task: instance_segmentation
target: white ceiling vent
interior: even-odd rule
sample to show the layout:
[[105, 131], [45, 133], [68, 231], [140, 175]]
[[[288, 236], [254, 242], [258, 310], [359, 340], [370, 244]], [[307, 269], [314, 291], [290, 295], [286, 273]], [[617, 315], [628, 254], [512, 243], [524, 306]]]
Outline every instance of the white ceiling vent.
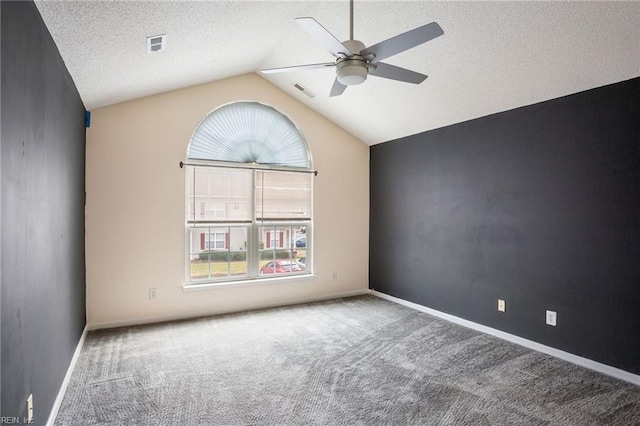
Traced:
[[298, 83], [294, 83], [294, 87], [302, 92], [308, 96], [312, 98], [316, 97], [315, 96], [315, 94], [303, 86]]
[[156, 53], [165, 50], [166, 46], [166, 35], [159, 35], [147, 37], [147, 53]]

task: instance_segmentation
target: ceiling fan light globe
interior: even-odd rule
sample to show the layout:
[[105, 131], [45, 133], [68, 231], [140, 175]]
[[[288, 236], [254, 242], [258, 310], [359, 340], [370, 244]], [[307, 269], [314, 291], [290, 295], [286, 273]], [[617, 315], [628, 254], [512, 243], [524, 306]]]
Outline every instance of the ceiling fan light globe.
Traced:
[[368, 73], [366, 66], [360, 61], [346, 61], [340, 64], [337, 70], [337, 80], [342, 84], [346, 86], [350, 86], [357, 85], [362, 83], [366, 80]]

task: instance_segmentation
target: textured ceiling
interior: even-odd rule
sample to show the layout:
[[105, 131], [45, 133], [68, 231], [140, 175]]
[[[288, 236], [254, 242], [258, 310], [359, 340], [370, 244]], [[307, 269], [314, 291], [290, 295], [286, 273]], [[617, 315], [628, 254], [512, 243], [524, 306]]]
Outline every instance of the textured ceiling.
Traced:
[[[459, 122], [640, 76], [640, 2], [455, 2], [355, 0], [354, 36], [368, 46], [431, 21], [437, 21], [446, 34], [425, 44], [384, 61], [430, 75], [420, 86], [372, 77], [360, 86], [349, 87], [341, 97], [328, 98], [335, 71], [326, 69], [268, 75], [264, 77], [370, 145]], [[293, 21], [295, 17], [312, 16], [340, 40], [349, 39], [349, 1], [175, 1], [40, 1], [36, 3], [89, 110], [149, 95], [273, 67], [332, 61], [332, 57]], [[146, 54], [146, 36], [167, 34], [167, 50], [156, 54]], [[317, 96], [310, 98], [292, 86], [298, 82]]]

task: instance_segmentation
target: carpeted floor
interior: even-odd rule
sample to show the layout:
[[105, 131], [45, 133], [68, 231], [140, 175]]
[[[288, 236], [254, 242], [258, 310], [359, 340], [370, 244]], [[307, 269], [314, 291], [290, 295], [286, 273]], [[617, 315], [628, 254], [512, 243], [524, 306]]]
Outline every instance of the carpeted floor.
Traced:
[[352, 298], [194, 320], [89, 332], [55, 425], [480, 425], [640, 425], [640, 387], [618, 380], [370, 295]]

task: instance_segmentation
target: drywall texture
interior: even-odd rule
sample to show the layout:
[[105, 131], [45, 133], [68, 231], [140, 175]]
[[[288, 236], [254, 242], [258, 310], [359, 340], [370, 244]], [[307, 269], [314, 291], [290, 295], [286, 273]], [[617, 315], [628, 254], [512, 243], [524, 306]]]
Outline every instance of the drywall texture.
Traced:
[[49, 414], [85, 325], [84, 210], [84, 177], [85, 143], [84, 108], [78, 93], [33, 2], [1, 2], [2, 62], [2, 129], [1, 133], [2, 255], [1, 291], [2, 295], [2, 417], [24, 419], [28, 394], [33, 394], [35, 422], [43, 425]]
[[[640, 375], [640, 203], [640, 78], [623, 82], [405, 138], [371, 148], [370, 288], [416, 303]], [[545, 310], [557, 311], [558, 319], [556, 328], [545, 324]], [[497, 312], [497, 299], [506, 299], [506, 313]]]
[[[87, 312], [89, 326], [97, 327], [219, 313], [281, 304], [366, 290], [368, 285], [369, 150], [365, 144], [255, 74], [241, 76], [98, 109], [92, 112], [92, 124], [87, 133], [87, 201], [86, 220], [87, 270]], [[184, 171], [178, 165], [185, 157], [190, 138], [198, 123], [212, 110], [224, 104], [240, 100], [254, 100], [273, 106], [291, 118], [304, 135], [310, 148], [318, 174], [315, 181], [314, 234], [314, 279], [297, 279], [250, 286], [197, 291], [182, 291], [185, 278]], [[158, 300], [149, 300], [148, 292], [151, 287], [158, 289]], [[337, 280], [332, 280], [332, 271], [337, 271]]]

